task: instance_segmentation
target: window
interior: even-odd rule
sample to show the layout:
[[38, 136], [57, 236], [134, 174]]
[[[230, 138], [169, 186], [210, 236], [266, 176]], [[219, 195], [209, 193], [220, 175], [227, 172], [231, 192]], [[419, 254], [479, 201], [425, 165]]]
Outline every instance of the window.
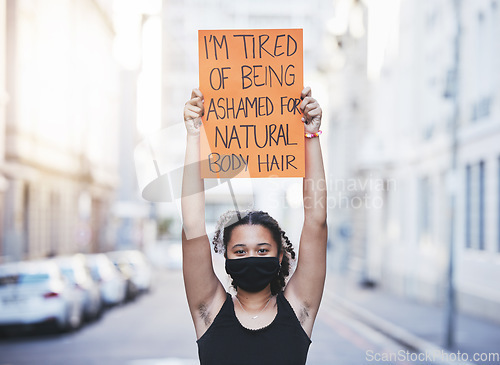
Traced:
[[465, 240], [466, 248], [471, 248], [471, 192], [471, 180], [472, 170], [470, 165], [467, 165], [466, 168], [466, 219]]
[[468, 164], [466, 167], [466, 205], [465, 238], [465, 244], [466, 248], [482, 250], [485, 250], [485, 161], [480, 161], [479, 163], [473, 164]]
[[484, 251], [485, 247], [485, 232], [484, 228], [485, 216], [484, 218], [485, 210], [485, 164], [483, 160], [479, 164], [479, 249]]
[[474, 45], [475, 51], [473, 56], [475, 61], [474, 71], [475, 75], [473, 103], [471, 107], [471, 114], [470, 118], [474, 122], [490, 116], [493, 101], [492, 92], [494, 90], [493, 83], [491, 76], [495, 69], [493, 61], [496, 41], [494, 12], [485, 10], [477, 13], [477, 21], [474, 33], [475, 39]]
[[498, 162], [497, 171], [498, 169], [497, 178], [497, 183], [498, 187], [497, 192], [497, 207], [498, 205], [497, 214], [497, 251], [500, 252], [500, 157], [498, 158]]
[[433, 193], [430, 179], [428, 177], [424, 177], [419, 180], [419, 211], [418, 215], [419, 219], [418, 240], [419, 244], [431, 243], [432, 233], [432, 220], [433, 218], [432, 213]]

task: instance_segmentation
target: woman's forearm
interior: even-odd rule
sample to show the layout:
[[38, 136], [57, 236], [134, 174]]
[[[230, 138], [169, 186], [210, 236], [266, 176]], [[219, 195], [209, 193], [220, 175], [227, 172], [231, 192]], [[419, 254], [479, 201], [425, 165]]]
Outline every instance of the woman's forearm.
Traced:
[[187, 134], [187, 138], [185, 159], [183, 175], [182, 186], [181, 204], [183, 223], [183, 228], [188, 239], [199, 237], [206, 234], [205, 223], [205, 204], [204, 183], [201, 177], [200, 166], [200, 134], [201, 118], [204, 112], [203, 103], [203, 96], [198, 89], [194, 89], [191, 94], [191, 98], [186, 104], [184, 110], [184, 119], [186, 124]]
[[305, 138], [305, 177], [303, 181], [304, 219], [306, 220], [313, 220], [319, 223], [323, 223], [326, 221], [327, 213], [327, 189], [321, 147], [319, 137], [314, 138]]
[[301, 94], [302, 101], [300, 107], [303, 113], [304, 131], [306, 136], [305, 141], [305, 177], [303, 181], [303, 191], [304, 217], [306, 221], [322, 224], [326, 222], [327, 189], [322, 155], [319, 136], [321, 133], [320, 129], [322, 116], [322, 110], [318, 102], [312, 96], [311, 87], [305, 87]]
[[199, 146], [200, 135], [189, 135], [188, 133], [183, 178], [181, 204], [182, 210], [183, 226], [188, 239], [196, 237], [205, 234], [205, 202], [204, 185], [203, 180], [200, 175]]

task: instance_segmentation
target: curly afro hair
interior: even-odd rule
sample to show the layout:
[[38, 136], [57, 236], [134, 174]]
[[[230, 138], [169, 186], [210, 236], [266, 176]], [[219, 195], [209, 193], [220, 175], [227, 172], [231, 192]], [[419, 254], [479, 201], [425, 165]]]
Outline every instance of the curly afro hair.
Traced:
[[222, 253], [227, 259], [227, 245], [230, 240], [232, 232], [237, 226], [244, 225], [259, 225], [268, 229], [271, 233], [274, 240], [278, 245], [278, 254], [284, 252], [280, 269], [276, 277], [271, 282], [271, 289], [272, 295], [275, 295], [283, 290], [286, 284], [286, 280], [290, 274], [291, 266], [291, 261], [295, 260], [296, 255], [292, 244], [286, 234], [280, 227], [277, 221], [266, 212], [260, 211], [245, 211], [241, 212], [232, 210], [225, 213], [219, 218], [213, 240], [214, 250], [217, 253]]

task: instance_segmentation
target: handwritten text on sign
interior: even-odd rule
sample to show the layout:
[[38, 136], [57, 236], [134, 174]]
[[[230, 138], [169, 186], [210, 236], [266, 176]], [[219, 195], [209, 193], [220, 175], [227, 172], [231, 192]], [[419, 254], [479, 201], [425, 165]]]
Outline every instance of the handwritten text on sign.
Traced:
[[279, 30], [217, 30], [199, 31], [199, 41], [200, 87], [205, 99], [205, 113], [203, 119], [201, 146], [202, 177], [207, 178], [223, 177], [304, 177], [304, 129], [301, 121], [300, 96], [303, 86], [303, 50], [301, 29], [281, 29]]

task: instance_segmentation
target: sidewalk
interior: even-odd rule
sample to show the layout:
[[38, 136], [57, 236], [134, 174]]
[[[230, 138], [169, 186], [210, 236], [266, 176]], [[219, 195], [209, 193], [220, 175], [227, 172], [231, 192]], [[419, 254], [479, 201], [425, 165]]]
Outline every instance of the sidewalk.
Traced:
[[[500, 325], [492, 322], [463, 314], [457, 313], [455, 325], [455, 346], [451, 349], [444, 349], [445, 333], [445, 312], [443, 307], [434, 306], [394, 295], [379, 287], [371, 288], [363, 288], [352, 279], [329, 271], [327, 278], [325, 294], [325, 300], [329, 300], [339, 307], [361, 320], [366, 324], [387, 335], [403, 345], [417, 352], [427, 353], [444, 351], [453, 355], [459, 353], [468, 355], [469, 362], [460, 362], [464, 364], [500, 364]], [[497, 355], [492, 361], [472, 361], [475, 353], [485, 356], [491, 353]]]

